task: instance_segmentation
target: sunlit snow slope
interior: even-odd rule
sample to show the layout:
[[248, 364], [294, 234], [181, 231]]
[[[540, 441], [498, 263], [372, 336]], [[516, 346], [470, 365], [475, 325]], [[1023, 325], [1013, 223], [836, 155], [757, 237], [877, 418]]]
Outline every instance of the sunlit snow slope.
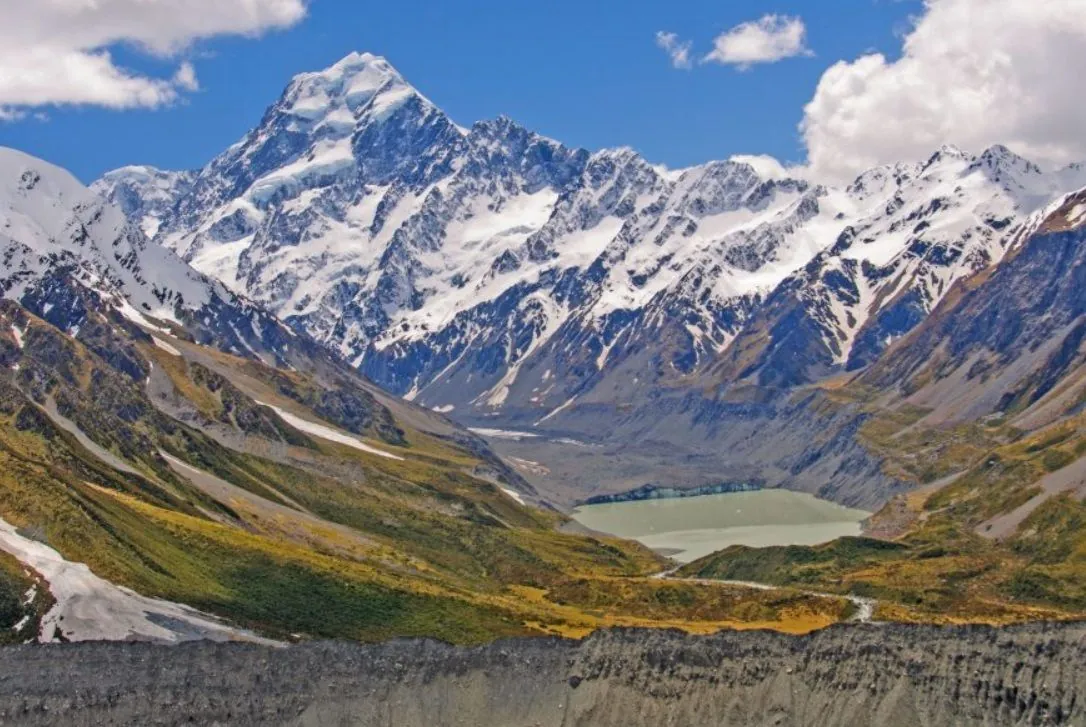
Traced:
[[527, 423], [552, 421], [583, 403], [621, 404], [646, 391], [711, 370], [727, 383], [756, 376], [763, 384], [791, 385], [844, 368], [862, 367], [929, 313], [954, 281], [1001, 258], [1008, 234], [1022, 217], [1086, 180], [1080, 167], [1049, 174], [999, 146], [975, 156], [947, 147], [926, 161], [874, 169], [840, 189], [740, 161], [713, 162], [684, 170], [661, 169], [627, 148], [588, 152], [540, 136], [503, 117], [462, 128], [406, 82], [384, 58], [355, 53], [324, 71], [297, 75], [255, 129], [197, 173], [173, 174], [139, 167], [110, 174], [96, 186], [198, 269], [269, 306], [290, 324], [333, 346], [372, 378], [397, 393], [468, 419], [497, 413]]

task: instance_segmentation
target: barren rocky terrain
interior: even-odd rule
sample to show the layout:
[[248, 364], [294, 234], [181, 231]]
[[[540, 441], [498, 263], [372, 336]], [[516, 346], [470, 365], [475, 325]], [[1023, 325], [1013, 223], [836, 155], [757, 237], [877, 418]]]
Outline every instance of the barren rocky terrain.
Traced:
[[618, 630], [597, 633], [583, 641], [552, 639], [507, 640], [468, 650], [426, 640], [405, 640], [369, 645], [324, 642], [279, 649], [254, 645], [195, 643], [175, 647], [105, 643], [12, 647], [0, 651], [0, 723], [28, 725], [174, 725], [178, 724], [283, 725], [509, 726], [750, 725], [1086, 725], [1086, 624], [1037, 624], [1009, 628], [882, 625], [838, 626], [801, 638], [766, 632], [725, 632], [701, 638], [670, 631]]

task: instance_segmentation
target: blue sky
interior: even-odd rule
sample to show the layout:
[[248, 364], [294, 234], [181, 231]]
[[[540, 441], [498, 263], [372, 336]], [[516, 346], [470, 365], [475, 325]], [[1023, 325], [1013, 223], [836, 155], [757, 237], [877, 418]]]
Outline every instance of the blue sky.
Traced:
[[[313, 0], [301, 23], [257, 37], [222, 37], [200, 41], [182, 55], [194, 63], [202, 88], [177, 103], [153, 110], [109, 110], [90, 107], [50, 107], [17, 121], [0, 122], [0, 145], [12, 146], [65, 166], [87, 182], [117, 165], [144, 163], [167, 168], [198, 168], [252, 127], [295, 72], [324, 68], [354, 49], [385, 55], [407, 79], [462, 124], [503, 113], [565, 143], [590, 148], [630, 145], [653, 161], [679, 167], [738, 153], [765, 153], [789, 161], [803, 161], [804, 149], [797, 126], [823, 72], [838, 60], [852, 60], [874, 49], [896, 58], [910, 15], [921, 11], [920, 0], [783, 0], [771, 3], [752, 0], [627, 0], [621, 3], [568, 0], [534, 3], [509, 0], [413, 0], [407, 3], [375, 3], [356, 0]], [[715, 64], [696, 65], [690, 70], [675, 70], [653, 38], [662, 29], [692, 41], [694, 57], [705, 55], [720, 32], [768, 13], [803, 16], [812, 55], [743, 69]], [[179, 58], [155, 58], [120, 45], [111, 49], [116, 63], [141, 73], [169, 77]]]

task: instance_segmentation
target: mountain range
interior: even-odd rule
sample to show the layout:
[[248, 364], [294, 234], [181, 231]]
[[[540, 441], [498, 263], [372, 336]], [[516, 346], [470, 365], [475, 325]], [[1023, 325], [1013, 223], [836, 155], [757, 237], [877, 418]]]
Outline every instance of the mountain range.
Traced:
[[[200, 170], [177, 172], [128, 166], [85, 187], [63, 170], [17, 151], [0, 149], [0, 618], [5, 640], [102, 638], [291, 640], [418, 635], [473, 642], [514, 634], [583, 634], [602, 625], [669, 625], [702, 632], [728, 626], [805, 631], [852, 617], [856, 598], [876, 598], [880, 618], [906, 621], [1063, 619], [1086, 613], [1083, 573], [1086, 430], [1086, 166], [1047, 171], [998, 145], [975, 155], [947, 146], [925, 159], [872, 169], [845, 186], [818, 182], [806, 170], [741, 158], [670, 171], [625, 148], [590, 152], [544, 138], [505, 118], [460, 127], [377, 56], [355, 53], [322, 72], [298, 74], [251, 132]], [[681, 580], [658, 577], [667, 563], [644, 547], [580, 530], [562, 511], [589, 496], [654, 487], [785, 487], [875, 511], [863, 536], [811, 548], [727, 549], [683, 567]], [[781, 591], [705, 584], [706, 579], [766, 582]]]
[[[324, 71], [297, 75], [252, 131], [199, 171], [169, 172], [141, 167], [114, 171], [92, 185], [156, 241], [235, 292], [265, 305], [290, 327], [328, 346], [379, 386], [473, 426], [531, 434], [495, 442], [496, 447], [535, 465], [521, 472], [559, 500], [576, 500], [589, 489], [614, 491], [667, 479], [692, 486], [736, 479], [819, 490], [852, 504], [871, 505], [901, 486], [858, 452], [849, 472], [814, 472], [798, 463], [813, 459], [809, 436], [796, 441], [792, 455], [757, 464], [720, 442], [720, 430], [749, 431], [773, 419], [800, 433], [795, 416], [779, 416], [795, 389], [863, 370], [928, 317], [960, 282], [1001, 262], [1021, 224], [1061, 196], [1086, 185], [1086, 165], [1046, 171], [999, 145], [974, 155], [948, 145], [929, 157], [871, 169], [846, 185], [820, 183], [804, 171], [761, 160], [727, 160], [674, 171], [650, 163], [629, 148], [591, 152], [562, 145], [503, 117], [464, 128], [450, 119], [380, 57], [355, 53]], [[597, 467], [599, 451], [561, 445], [569, 439], [601, 446], [614, 466]]]
[[562, 414], [580, 403], [627, 404], [649, 391], [710, 372], [722, 383], [784, 388], [864, 367], [931, 313], [957, 281], [1002, 259], [1013, 227], [1060, 195], [1086, 185], [1086, 166], [1047, 172], [1000, 146], [975, 156], [948, 146], [926, 159], [871, 169], [846, 186], [824, 185], [772, 165], [727, 160], [674, 171], [652, 164], [628, 148], [589, 152], [545, 138], [504, 117], [461, 128], [412, 86], [383, 58], [357, 53], [320, 72], [297, 75], [252, 131], [201, 170], [177, 173], [133, 167], [109, 173], [93, 187], [122, 207], [154, 240], [228, 287], [269, 307], [283, 322], [329, 346], [385, 389], [461, 418], [560, 426]]
[[598, 619], [579, 607], [535, 604], [507, 589], [578, 577], [653, 571], [660, 559], [634, 544], [557, 531], [567, 518], [541, 505], [537, 493], [478, 438], [438, 414], [385, 393], [309, 337], [286, 327], [264, 309], [203, 275], [126, 220], [121, 210], [48, 163], [6, 148], [0, 151], [0, 231], [5, 265], [0, 324], [0, 641], [142, 640], [175, 642], [195, 639], [277, 641], [317, 637], [377, 639], [412, 633], [470, 642], [505, 634], [591, 629]]

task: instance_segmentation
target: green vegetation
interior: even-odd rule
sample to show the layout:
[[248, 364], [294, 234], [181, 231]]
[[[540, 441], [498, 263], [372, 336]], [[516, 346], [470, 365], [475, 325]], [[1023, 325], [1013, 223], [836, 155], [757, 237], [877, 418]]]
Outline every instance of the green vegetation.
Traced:
[[41, 619], [52, 605], [52, 600], [47, 588], [41, 578], [7, 553], [0, 552], [0, 644], [22, 643], [33, 638], [38, 631]]
[[780, 546], [761, 548], [734, 546], [682, 568], [679, 574], [689, 577], [741, 581], [754, 581], [784, 586], [807, 587], [840, 581], [843, 576], [849, 572], [899, 558], [909, 546], [883, 541], [858, 537], [845, 537], [824, 545], [812, 546]]
[[871, 530], [896, 531], [892, 541], [850, 537], [820, 546], [756, 549], [733, 547], [683, 567], [681, 575], [729, 580], [753, 580], [829, 592], [874, 597], [880, 601], [879, 618], [943, 622], [978, 621], [1001, 623], [1042, 618], [1080, 618], [1086, 614], [1086, 508], [1081, 493], [1046, 493], [1039, 483], [1046, 476], [1074, 464], [1086, 451], [1086, 415], [1077, 414], [1027, 436], [998, 421], [941, 429], [917, 427], [922, 411], [906, 410], [871, 417], [862, 431], [868, 442], [885, 452], [891, 467], [920, 483], [956, 472], [962, 473], [941, 487], [918, 490], [914, 495], [896, 498], [870, 520]]
[[690, 619], [706, 622], [730, 622], [734, 625], [792, 624], [798, 627], [824, 625], [848, 618], [853, 608], [847, 599], [825, 599], [790, 590], [768, 591], [726, 586], [714, 587], [695, 583], [664, 580], [631, 580], [617, 581], [585, 578], [566, 581], [551, 591], [550, 597], [558, 603], [573, 605], [603, 614], [617, 614], [653, 622]]
[[1066, 609], [1086, 613], [1086, 503], [1066, 494], [1046, 501], [1025, 521], [1010, 545], [1012, 551], [1026, 563], [1003, 587], [1007, 596], [1016, 600], [1050, 604]]
[[[366, 640], [425, 635], [468, 644], [525, 632], [581, 635], [604, 625], [663, 626], [706, 632], [723, 627], [813, 630], [850, 616], [847, 599], [810, 597], [805, 590], [878, 598], [880, 618], [932, 621], [1009, 621], [1080, 616], [1086, 607], [1086, 506], [1069, 492], [1044, 500], [1040, 479], [1076, 462], [1086, 451], [1081, 413], [1029, 436], [1000, 420], [940, 429], [922, 426], [925, 411], [907, 407], [888, 413], [877, 408], [872, 393], [848, 386], [823, 392], [819, 406], [858, 406], [865, 417], [860, 436], [895, 475], [924, 485], [963, 471], [954, 481], [895, 500], [871, 522], [893, 524], [891, 539], [848, 538], [814, 548], [730, 548], [681, 569], [686, 577], [775, 583], [784, 590], [766, 591], [649, 578], [666, 564], [637, 543], [561, 533], [563, 515], [521, 506], [494, 484], [473, 477], [490, 454], [426, 429], [426, 413], [382, 404], [353, 373], [323, 361], [319, 373], [283, 370], [179, 341], [177, 357], [125, 327], [89, 320], [87, 345], [10, 306], [0, 307], [0, 331], [18, 315], [24, 344], [0, 340], [0, 516], [109, 580], [150, 596], [183, 602], [278, 638], [346, 638]], [[40, 577], [0, 557], [0, 630], [9, 641], [34, 628], [49, 606], [47, 596], [26, 604], [21, 599]], [[258, 400], [368, 438], [399, 459], [381, 457], [298, 431]], [[987, 537], [1000, 518], [1028, 506], [1005, 538]], [[2, 630], [30, 617], [15, 637]]]
[[[0, 515], [106, 579], [147, 595], [185, 603], [277, 638], [346, 638], [367, 640], [426, 635], [464, 644], [525, 633], [582, 634], [604, 625], [662, 625], [706, 631], [729, 624], [807, 630], [839, 620], [845, 601], [738, 591], [721, 598], [717, 589], [650, 580], [666, 563], [637, 543], [561, 533], [565, 518], [555, 512], [521, 506], [495, 485], [472, 477], [487, 455], [401, 421], [346, 370], [321, 369], [320, 378], [176, 341], [181, 357], [165, 351], [128, 326], [88, 320], [89, 346], [10, 306], [0, 309], [0, 330], [12, 315], [26, 331], [23, 347], [0, 336], [0, 356], [9, 372], [0, 378]], [[322, 420], [360, 436], [373, 437], [403, 460], [380, 457], [297, 431], [259, 401], [272, 402], [313, 421]], [[36, 577], [0, 563], [0, 625], [26, 613], [10, 596], [25, 593]], [[425, 421], [425, 413], [415, 412], [408, 421]], [[38, 618], [48, 606], [33, 603]]]

